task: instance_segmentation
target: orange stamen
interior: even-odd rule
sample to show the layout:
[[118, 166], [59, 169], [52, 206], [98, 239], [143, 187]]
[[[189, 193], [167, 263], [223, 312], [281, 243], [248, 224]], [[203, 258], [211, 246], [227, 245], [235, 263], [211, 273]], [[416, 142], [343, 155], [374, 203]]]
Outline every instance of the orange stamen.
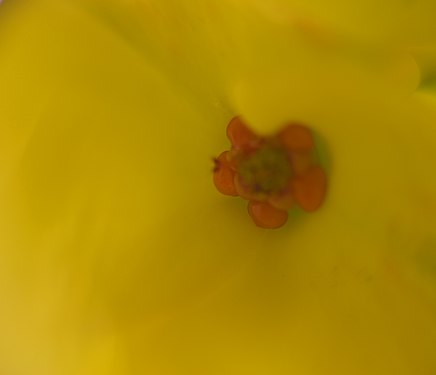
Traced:
[[231, 169], [227, 157], [228, 150], [224, 152], [220, 154], [218, 158], [215, 159], [215, 164], [214, 173], [213, 177], [214, 183], [218, 191], [225, 195], [234, 196], [238, 195], [234, 182], [235, 176], [235, 172]]
[[235, 148], [251, 149], [255, 148], [259, 142], [259, 137], [254, 134], [243, 122], [240, 117], [236, 116], [229, 123], [227, 127], [227, 136], [230, 141]]
[[301, 176], [296, 176], [292, 184], [293, 190], [293, 195], [298, 205], [304, 210], [309, 212], [318, 209], [324, 200], [327, 188], [327, 180], [325, 172], [318, 166], [314, 166]]
[[288, 150], [292, 152], [311, 152], [314, 148], [314, 142], [312, 134], [310, 130], [306, 127], [301, 125], [291, 124], [281, 131], [278, 135], [279, 140], [283, 143]]
[[288, 215], [287, 211], [277, 209], [265, 202], [249, 201], [248, 206], [248, 212], [251, 217], [256, 225], [262, 228], [269, 229], [273, 229], [278, 228], [284, 225], [288, 219]]

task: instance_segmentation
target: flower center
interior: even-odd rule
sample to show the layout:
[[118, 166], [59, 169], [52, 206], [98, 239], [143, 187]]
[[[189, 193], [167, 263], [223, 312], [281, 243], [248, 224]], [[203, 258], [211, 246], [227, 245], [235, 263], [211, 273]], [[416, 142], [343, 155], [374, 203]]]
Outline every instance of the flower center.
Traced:
[[245, 186], [254, 193], [261, 193], [268, 194], [278, 193], [286, 189], [292, 176], [292, 170], [287, 151], [282, 147], [267, 144], [254, 152], [248, 155], [240, 161], [237, 168], [237, 172]]
[[327, 176], [317, 160], [314, 140], [311, 130], [306, 126], [295, 123], [288, 124], [276, 133], [267, 137], [263, 137], [256, 134], [246, 125], [240, 117], [236, 116], [229, 123], [226, 130], [227, 136], [231, 143], [230, 149], [221, 153], [214, 161], [213, 178], [216, 188], [223, 194], [231, 196], [239, 196], [248, 201], [247, 210], [256, 225], [262, 228], [274, 229], [283, 226], [288, 218], [288, 210], [297, 206], [305, 211], [310, 212], [317, 210], [323, 203], [327, 188]]

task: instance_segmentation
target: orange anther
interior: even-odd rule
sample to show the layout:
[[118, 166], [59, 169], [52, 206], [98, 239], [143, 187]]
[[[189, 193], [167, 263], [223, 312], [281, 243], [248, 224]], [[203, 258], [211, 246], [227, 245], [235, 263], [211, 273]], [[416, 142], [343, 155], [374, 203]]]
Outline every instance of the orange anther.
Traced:
[[287, 211], [277, 209], [272, 206], [268, 203], [264, 202], [250, 201], [248, 204], [248, 211], [255, 224], [261, 228], [272, 229], [278, 228], [284, 225], [288, 219], [288, 215]]
[[234, 182], [235, 177], [235, 173], [230, 167], [229, 162], [227, 156], [228, 151], [224, 151], [224, 152], [220, 154], [218, 158], [215, 159], [215, 164], [214, 173], [213, 177], [214, 183], [218, 191], [225, 195], [236, 196], [238, 195]]
[[312, 134], [309, 128], [301, 125], [291, 124], [282, 130], [278, 135], [279, 140], [283, 143], [288, 150], [292, 152], [308, 152], [314, 150], [314, 142]]
[[259, 137], [254, 134], [243, 122], [240, 117], [236, 116], [229, 123], [227, 127], [227, 136], [230, 141], [235, 148], [251, 149], [256, 148], [256, 146], [259, 142]]
[[327, 188], [327, 180], [325, 172], [318, 166], [313, 166], [301, 176], [296, 176], [292, 184], [293, 190], [293, 195], [295, 200], [302, 209], [306, 211], [314, 211], [319, 208], [323, 201], [324, 200]]

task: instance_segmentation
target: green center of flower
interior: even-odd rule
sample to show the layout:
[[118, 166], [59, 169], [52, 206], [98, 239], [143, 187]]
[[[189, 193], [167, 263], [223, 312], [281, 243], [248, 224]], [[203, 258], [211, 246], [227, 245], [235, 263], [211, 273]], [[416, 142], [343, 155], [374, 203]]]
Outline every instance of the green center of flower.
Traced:
[[282, 192], [288, 185], [292, 174], [292, 170], [288, 156], [287, 151], [280, 147], [270, 145], [266, 145], [258, 150], [254, 153], [249, 155], [239, 162], [237, 171], [244, 184], [252, 191], [256, 193], [263, 193], [268, 194]]

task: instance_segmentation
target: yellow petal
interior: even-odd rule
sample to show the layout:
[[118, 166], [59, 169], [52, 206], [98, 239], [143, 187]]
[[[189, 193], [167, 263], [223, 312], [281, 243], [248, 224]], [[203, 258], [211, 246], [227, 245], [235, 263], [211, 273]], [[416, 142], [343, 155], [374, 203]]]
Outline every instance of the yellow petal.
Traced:
[[[0, 49], [1, 121], [1, 154], [0, 295], [3, 305], [0, 314], [0, 370], [6, 373], [41, 374], [203, 374], [284, 373], [315, 374], [417, 374], [434, 372], [435, 309], [434, 228], [436, 179], [433, 175], [436, 108], [429, 98], [409, 94], [414, 70], [398, 85], [338, 56], [313, 63], [314, 49], [303, 42], [294, 43], [299, 57], [289, 71], [290, 51], [279, 51], [289, 37], [275, 29], [256, 47], [255, 41], [265, 28], [230, 40], [251, 42], [238, 54], [234, 71], [229, 63], [211, 64], [213, 53], [207, 54], [202, 31], [209, 30], [214, 40], [221, 40], [215, 28], [203, 29], [205, 22], [175, 17], [185, 27], [194, 26], [185, 58], [196, 46], [205, 53], [204, 70], [197, 73], [195, 59], [179, 59], [171, 65], [166, 50], [160, 54], [146, 53], [141, 46], [153, 46], [152, 36], [135, 43], [83, 9], [69, 3], [36, 1], [20, 6], [5, 2], [0, 27], [3, 39]], [[223, 129], [231, 110], [241, 113], [257, 129], [268, 133], [282, 120], [297, 117], [315, 129], [326, 154], [330, 185], [328, 200], [320, 212], [306, 217], [295, 214], [288, 226], [278, 232], [261, 231], [250, 223], [242, 201], [221, 196], [213, 189], [210, 158], [228, 146]], [[270, 56], [245, 71], [246, 63], [268, 51]], [[154, 42], [178, 35], [162, 30]], [[267, 48], [271, 36], [282, 36], [274, 47]], [[222, 46], [226, 57], [232, 50]]]

